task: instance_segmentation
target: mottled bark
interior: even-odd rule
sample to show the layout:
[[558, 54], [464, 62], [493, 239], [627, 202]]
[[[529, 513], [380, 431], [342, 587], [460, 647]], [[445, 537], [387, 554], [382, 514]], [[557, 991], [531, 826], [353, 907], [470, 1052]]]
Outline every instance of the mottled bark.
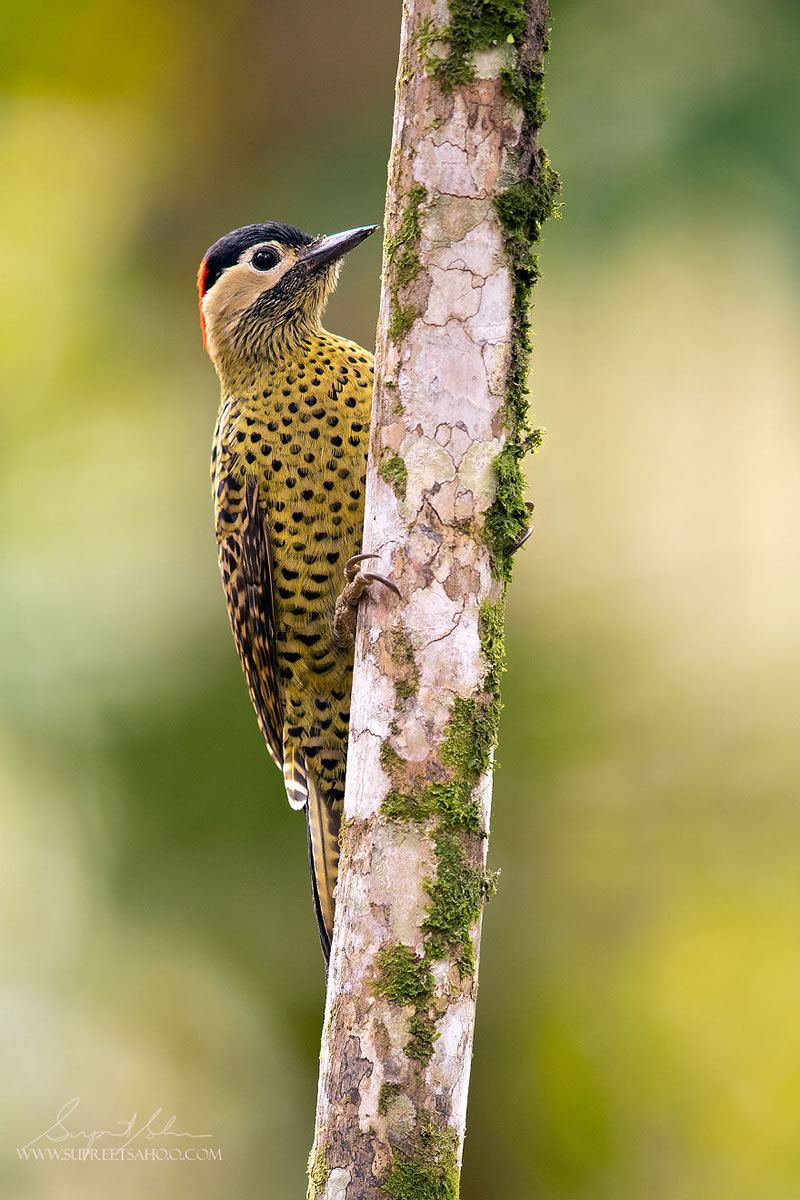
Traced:
[[487, 515], [519, 522], [520, 497], [512, 496], [513, 514], [498, 509], [499, 457], [513, 435], [521, 446], [517, 413], [508, 413], [513, 377], [526, 370], [527, 342], [519, 320], [528, 295], [513, 242], [537, 234], [541, 215], [528, 213], [514, 233], [516, 189], [540, 204], [542, 166], [534, 141], [542, 110], [540, 90], [547, 15], [546, 0], [485, 8], [470, 26], [458, 1], [408, 0], [404, 8], [386, 215], [386, 236], [363, 549], [377, 552], [403, 595], [376, 588], [360, 603], [342, 846], [309, 1194], [329, 1200], [457, 1197], [473, 1037], [481, 911], [491, 883], [486, 866], [506, 562], [513, 536], [488, 536]]

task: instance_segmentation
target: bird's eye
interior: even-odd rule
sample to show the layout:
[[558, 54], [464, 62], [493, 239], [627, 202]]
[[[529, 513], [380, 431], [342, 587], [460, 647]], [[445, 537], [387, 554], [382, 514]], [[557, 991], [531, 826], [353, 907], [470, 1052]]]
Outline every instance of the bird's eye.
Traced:
[[276, 266], [279, 260], [279, 255], [274, 249], [268, 248], [262, 248], [255, 251], [251, 259], [252, 266], [258, 270], [263, 271], [267, 271]]

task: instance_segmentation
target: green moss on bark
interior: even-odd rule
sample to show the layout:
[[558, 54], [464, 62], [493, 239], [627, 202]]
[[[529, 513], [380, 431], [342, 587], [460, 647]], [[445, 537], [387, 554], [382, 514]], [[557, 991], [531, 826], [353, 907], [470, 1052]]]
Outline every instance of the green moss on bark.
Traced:
[[387, 332], [390, 340], [400, 341], [411, 327], [419, 314], [417, 306], [412, 303], [402, 304], [399, 299], [399, 289], [407, 286], [415, 280], [422, 269], [417, 248], [417, 244], [421, 235], [420, 210], [427, 197], [427, 190], [423, 185], [414, 183], [404, 199], [404, 206], [396, 233], [386, 239], [385, 250], [387, 269], [390, 282], [390, 314]]
[[459, 779], [473, 786], [490, 765], [492, 750], [496, 740], [499, 713], [493, 700], [482, 695], [477, 699], [456, 698], [451, 709], [451, 718], [445, 732], [446, 736], [441, 752], [442, 762], [453, 769]]
[[406, 464], [399, 455], [391, 455], [381, 459], [378, 466], [378, 473], [395, 491], [401, 499], [405, 499], [408, 474]]
[[433, 784], [411, 791], [390, 790], [381, 805], [381, 813], [393, 821], [421, 824], [435, 817], [439, 828], [446, 831], [461, 831], [477, 836], [484, 836], [478, 804], [472, 794], [472, 787], [467, 781], [450, 781], [445, 783]]
[[462, 973], [469, 975], [474, 974], [475, 962], [470, 926], [479, 918], [483, 899], [486, 892], [483, 873], [472, 868], [467, 862], [463, 847], [456, 834], [437, 834], [435, 841], [437, 873], [435, 878], [425, 883], [431, 899], [431, 905], [422, 926], [426, 933], [425, 947], [434, 958], [441, 958], [452, 953]]
[[401, 943], [381, 949], [376, 956], [374, 964], [377, 975], [371, 986], [376, 995], [380, 995], [402, 1006], [411, 1005], [415, 1006], [429, 1002], [433, 994], [433, 979], [429, 964], [426, 959], [418, 957], [413, 947]]
[[433, 1045], [439, 1036], [436, 1030], [434, 1018], [429, 1011], [417, 1010], [411, 1020], [410, 1025], [410, 1037], [405, 1049], [406, 1055], [426, 1065], [433, 1052]]
[[326, 1150], [323, 1146], [323, 1149], [315, 1153], [312, 1148], [308, 1161], [307, 1172], [308, 1177], [307, 1200], [317, 1200], [325, 1188], [330, 1170], [329, 1162]]
[[525, 64], [518, 68], [504, 68], [501, 72], [501, 80], [504, 92], [521, 107], [528, 123], [538, 128], [544, 123], [549, 114], [544, 95], [544, 67], [536, 64]]
[[381, 1188], [391, 1200], [458, 1200], [459, 1172], [457, 1159], [458, 1137], [455, 1131], [445, 1125], [439, 1125], [427, 1114], [421, 1112], [409, 1148], [394, 1147], [395, 1158], [391, 1169]]
[[529, 327], [529, 313], [532, 289], [539, 275], [538, 255], [533, 248], [539, 239], [544, 221], [556, 211], [556, 199], [560, 189], [560, 180], [542, 149], [535, 154], [535, 178], [521, 179], [495, 197], [495, 206], [502, 226], [513, 283], [511, 352], [506, 387], [505, 422], [508, 431], [504, 448], [495, 460], [496, 498], [486, 515], [485, 529], [492, 551], [492, 564], [495, 577], [508, 581], [511, 576], [512, 552], [528, 525], [529, 514], [524, 502], [525, 483], [521, 463], [526, 454], [541, 445], [541, 432], [530, 427], [527, 379], [532, 346]]
[[[449, 7], [450, 21], [444, 26], [436, 28], [429, 19], [418, 27], [415, 40], [426, 72], [435, 79], [443, 92], [450, 93], [456, 86], [470, 83], [474, 77], [474, 65], [470, 57], [476, 50], [487, 49], [502, 43], [517, 42], [525, 32], [527, 18], [524, 0], [450, 0]], [[436, 52], [437, 43], [447, 47], [443, 56]]]
[[401, 1094], [402, 1089], [400, 1085], [395, 1083], [384, 1083], [380, 1086], [377, 1109], [379, 1115], [386, 1115], [391, 1104], [397, 1096]]
[[380, 759], [383, 769], [390, 775], [403, 767], [403, 761], [396, 751], [388, 742], [384, 742], [381, 746], [380, 753]]

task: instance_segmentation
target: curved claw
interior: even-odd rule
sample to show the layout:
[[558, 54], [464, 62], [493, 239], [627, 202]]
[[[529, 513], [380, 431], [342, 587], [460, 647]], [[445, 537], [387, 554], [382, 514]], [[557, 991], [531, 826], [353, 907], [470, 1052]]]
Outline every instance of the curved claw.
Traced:
[[521, 536], [510, 549], [509, 553], [513, 555], [524, 545], [531, 536], [533, 532], [532, 527], [528, 527]]
[[376, 554], [372, 553], [362, 553], [349, 558], [344, 565], [343, 572], [347, 580], [352, 582], [358, 570], [358, 564], [366, 560], [380, 557]]
[[375, 553], [363, 553], [350, 557], [345, 564], [345, 569], [361, 562], [362, 561], [379, 557], [379, 555]]
[[399, 597], [401, 594], [399, 589], [395, 583], [389, 579], [379, 574], [368, 572], [362, 572], [363, 577], [369, 581], [381, 583], [392, 591]]
[[[524, 545], [533, 533], [533, 527], [528, 527], [510, 549], [509, 554], [513, 555]], [[535, 507], [534, 502], [527, 501], [523, 503], [529, 514], [533, 512]]]

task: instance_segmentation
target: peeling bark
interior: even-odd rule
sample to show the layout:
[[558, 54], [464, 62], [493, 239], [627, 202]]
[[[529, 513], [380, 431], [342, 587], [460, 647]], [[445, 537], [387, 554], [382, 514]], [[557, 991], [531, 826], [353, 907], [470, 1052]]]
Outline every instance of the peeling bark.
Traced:
[[[557, 185], [536, 145], [548, 11], [546, 0], [463, 6], [456, 0], [408, 0], [404, 8], [386, 215], [386, 236], [363, 549], [379, 553], [403, 593], [400, 601], [383, 588], [363, 600], [358, 623], [341, 861], [321, 1060], [316, 1127], [308, 1195], [333, 1200], [425, 1200], [457, 1196], [473, 1038], [481, 912], [493, 882], [485, 871], [491, 795], [491, 757], [496, 731], [502, 648], [502, 606], [514, 529], [524, 511], [514, 474], [526, 445], [511, 391], [528, 366], [525, 314], [536, 261], [530, 250]], [[503, 545], [491, 531], [490, 512], [506, 532]], [[502, 496], [504, 453], [513, 483]]]

